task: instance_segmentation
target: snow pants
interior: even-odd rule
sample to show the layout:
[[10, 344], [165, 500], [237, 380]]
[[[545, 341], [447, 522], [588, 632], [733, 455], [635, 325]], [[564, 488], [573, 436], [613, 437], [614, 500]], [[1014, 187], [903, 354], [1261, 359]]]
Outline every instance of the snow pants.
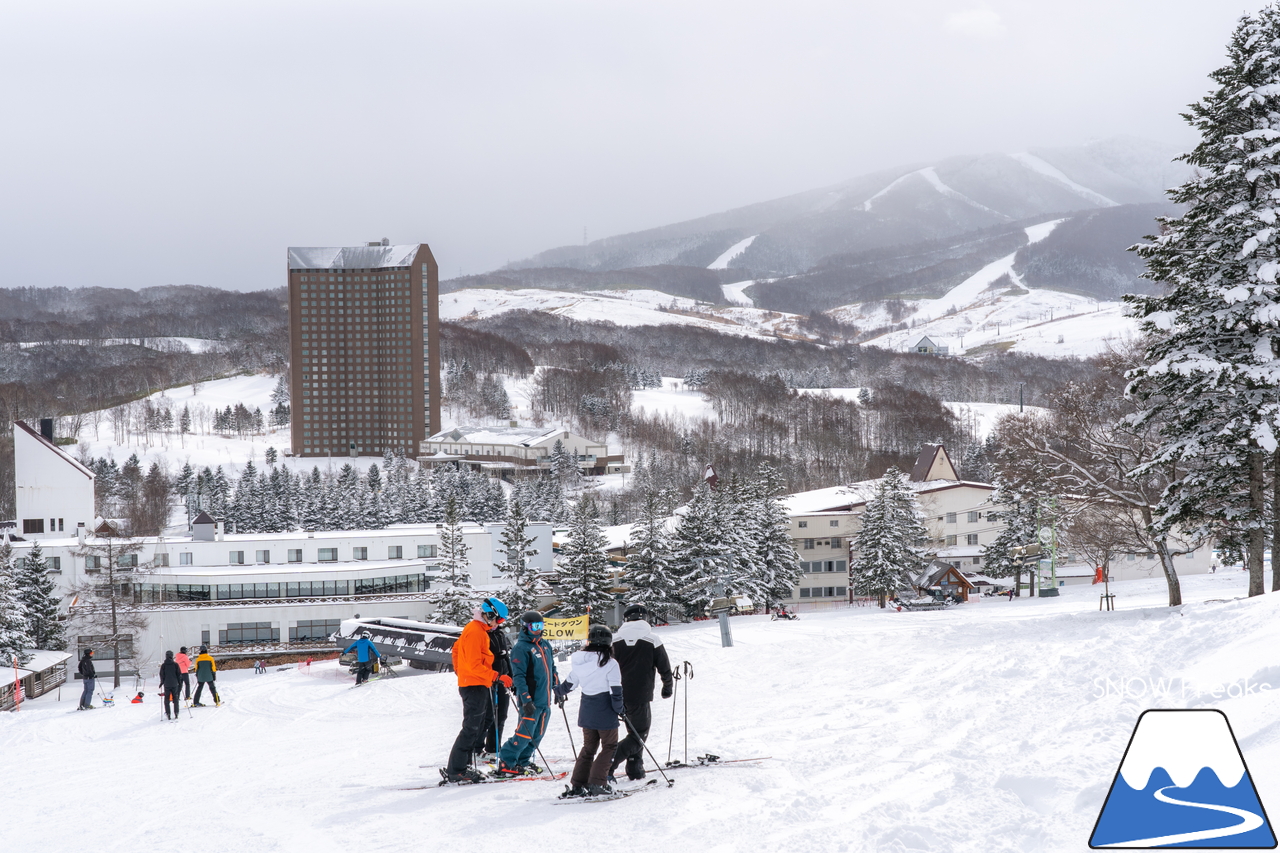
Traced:
[[[571, 777], [571, 785], [575, 787], [584, 787], [588, 785], [602, 786], [607, 784], [610, 766], [618, 744], [618, 729], [600, 730], [583, 728], [583, 745], [577, 757]], [[599, 755], [595, 754], [599, 748]]]
[[530, 763], [545, 733], [550, 715], [549, 708], [536, 708], [532, 716], [521, 715], [519, 722], [513, 735], [502, 747], [499, 757], [501, 764], [513, 768]]
[[458, 687], [463, 705], [463, 719], [462, 726], [451, 751], [447, 769], [450, 774], [460, 773], [470, 765], [473, 753], [477, 746], [483, 743], [484, 734], [483, 730], [486, 719], [486, 709], [491, 703], [489, 687], [481, 686]]
[[492, 700], [487, 712], [483, 747], [483, 751], [491, 753], [497, 753], [502, 744], [502, 734], [508, 714], [508, 709], [511, 702], [509, 692], [501, 683], [495, 683], [492, 689]]
[[371, 673], [372, 663], [368, 661], [358, 662], [356, 677], [356, 685], [360, 685], [367, 681]]
[[96, 682], [95, 678], [88, 678], [83, 680], [83, 686], [82, 695], [79, 708], [87, 708], [91, 706]]
[[652, 720], [650, 703], [646, 701], [634, 704], [626, 704], [625, 709], [627, 717], [626, 725], [628, 734], [618, 745], [612, 761], [611, 773], [625, 762], [628, 779], [638, 780], [645, 778], [644, 763], [644, 745], [648, 737]]
[[194, 703], [199, 704], [201, 696], [205, 687], [209, 688], [214, 702], [220, 705], [220, 699], [214, 682], [210, 681], [199, 681], [197, 687], [194, 699]]
[[190, 673], [181, 673], [179, 676], [179, 680], [180, 686], [183, 690], [186, 699], [191, 699], [190, 677]]
[[176, 685], [171, 686], [167, 685], [163, 687], [163, 703], [166, 717], [171, 716], [171, 708], [173, 715], [180, 715], [179, 696], [180, 692], [180, 687]]

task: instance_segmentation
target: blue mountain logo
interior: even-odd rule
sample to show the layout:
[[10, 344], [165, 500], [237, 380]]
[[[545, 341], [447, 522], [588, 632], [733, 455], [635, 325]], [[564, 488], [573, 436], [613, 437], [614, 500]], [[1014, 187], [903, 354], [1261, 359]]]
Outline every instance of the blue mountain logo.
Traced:
[[1278, 844], [1225, 713], [1211, 710], [1147, 710], [1140, 716], [1089, 842], [1090, 848], [1145, 848], [1186, 847], [1202, 849], [1275, 849]]

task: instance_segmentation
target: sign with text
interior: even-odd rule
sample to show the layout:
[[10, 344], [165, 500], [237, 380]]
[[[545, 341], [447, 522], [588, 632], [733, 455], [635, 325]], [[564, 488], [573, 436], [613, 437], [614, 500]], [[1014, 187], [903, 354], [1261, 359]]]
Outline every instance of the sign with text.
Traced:
[[580, 640], [586, 640], [588, 632], [588, 616], [583, 616], [567, 619], [546, 619], [544, 628], [543, 639], [551, 641]]

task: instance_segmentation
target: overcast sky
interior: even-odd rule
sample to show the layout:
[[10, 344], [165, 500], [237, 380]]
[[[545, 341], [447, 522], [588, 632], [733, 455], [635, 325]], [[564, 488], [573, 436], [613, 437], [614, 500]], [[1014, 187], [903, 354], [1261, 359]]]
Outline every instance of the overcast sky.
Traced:
[[828, 184], [894, 164], [958, 154], [1075, 144], [1115, 135], [1135, 135], [1187, 146], [1195, 141], [1178, 114], [1205, 92], [1238, 17], [1263, 5], [1257, 0], [963, 0], [788, 2], [376, 2], [378, 1], [0, 2], [0, 246], [4, 253], [0, 286], [146, 286], [183, 283], [252, 290], [283, 285], [286, 246], [352, 245], [379, 238], [431, 244], [444, 278], [484, 271], [555, 246], [661, 225]]

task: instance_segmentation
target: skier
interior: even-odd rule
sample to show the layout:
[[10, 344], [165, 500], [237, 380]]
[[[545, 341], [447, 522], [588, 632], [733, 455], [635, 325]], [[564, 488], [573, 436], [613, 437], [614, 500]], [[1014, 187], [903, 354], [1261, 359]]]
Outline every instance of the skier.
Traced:
[[96, 680], [96, 671], [92, 659], [94, 653], [92, 649], [85, 649], [77, 669], [83, 681], [83, 690], [78, 710], [84, 710], [93, 709], [92, 701]]
[[623, 694], [626, 698], [627, 735], [619, 744], [613, 758], [610, 776], [616, 775], [617, 768], [624, 763], [628, 779], [637, 780], [645, 778], [643, 745], [649, 734], [652, 719], [650, 704], [653, 698], [655, 672], [661, 677], [663, 685], [661, 695], [663, 699], [672, 697], [674, 686], [673, 675], [666, 650], [646, 619], [647, 611], [642, 605], [634, 604], [623, 610], [624, 623], [615, 636], [612, 649], [621, 671]]
[[381, 654], [370, 640], [371, 634], [366, 630], [361, 632], [358, 639], [344, 650], [344, 654], [350, 653], [352, 649], [356, 651], [358, 664], [356, 682], [356, 687], [368, 681], [373, 658], [381, 659]]
[[579, 706], [578, 723], [583, 730], [583, 745], [577, 757], [566, 796], [597, 796], [614, 793], [608, 782], [609, 769], [618, 743], [618, 719], [625, 711], [620, 668], [612, 653], [612, 634], [606, 626], [596, 624], [589, 628], [587, 646], [572, 655], [570, 674], [555, 692], [561, 702], [576, 685], [584, 692]]
[[179, 667], [180, 675], [180, 682], [184, 690], [184, 698], [189, 701], [191, 697], [190, 680], [190, 675], [191, 661], [188, 655], [188, 647], [181, 647], [179, 652], [175, 657], [175, 661]]
[[174, 652], [166, 651], [166, 659], [161, 665], [159, 671], [160, 684], [163, 694], [163, 702], [166, 720], [181, 716], [178, 704], [181, 682], [181, 669], [175, 658]]
[[131, 704], [142, 704], [144, 700], [143, 699], [143, 694], [140, 690], [131, 701]]
[[[504, 728], [510, 702], [510, 694], [502, 680], [497, 680], [492, 687], [490, 704], [487, 708], [482, 752], [496, 760], [502, 743], [502, 732]], [[500, 617], [497, 623], [489, 632], [490, 651], [494, 654], [493, 669], [501, 676], [512, 677], [511, 644], [504, 627], [508, 620]]]
[[208, 654], [208, 647], [202, 645], [195, 662], [197, 682], [197, 688], [192, 707], [205, 707], [199, 700], [206, 685], [208, 686], [212, 695], [215, 705], [220, 705], [220, 698], [215, 685], [217, 668], [214, 659]]
[[555, 664], [554, 653], [548, 642], [542, 639], [545, 624], [541, 613], [531, 610], [521, 615], [522, 628], [511, 656], [511, 663], [517, 704], [520, 710], [520, 720], [513, 735], [502, 747], [499, 757], [498, 775], [519, 775], [542, 772], [531, 761], [545, 733], [550, 716], [550, 708], [559, 680]]
[[492, 685], [499, 680], [507, 687], [511, 687], [511, 676], [500, 676], [493, 668], [493, 658], [488, 639], [488, 632], [507, 616], [507, 607], [497, 598], [489, 598], [473, 613], [473, 619], [465, 627], [452, 649], [452, 661], [463, 704], [463, 723], [452, 749], [448, 763], [443, 773], [445, 781], [471, 783], [483, 781], [483, 777], [470, 765], [475, 748], [483, 744], [486, 708], [490, 703]]

